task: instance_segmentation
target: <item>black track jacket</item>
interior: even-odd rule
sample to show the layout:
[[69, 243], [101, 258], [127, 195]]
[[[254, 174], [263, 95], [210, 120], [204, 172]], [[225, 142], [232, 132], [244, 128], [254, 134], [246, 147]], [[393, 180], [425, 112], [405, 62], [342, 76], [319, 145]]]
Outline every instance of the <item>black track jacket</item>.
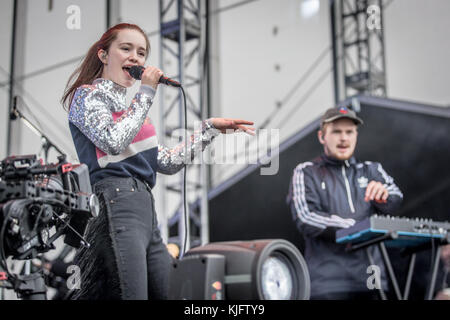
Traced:
[[[345, 252], [345, 245], [335, 244], [335, 231], [346, 226], [342, 219], [352, 218], [358, 222], [373, 214], [391, 214], [399, 208], [404, 197], [392, 178], [385, 172], [380, 163], [372, 162], [358, 162], [353, 158], [343, 161], [336, 160], [323, 155], [311, 161], [299, 164], [294, 170], [288, 197], [288, 201], [295, 223], [305, 239], [305, 258], [308, 264], [311, 280], [311, 297], [329, 292], [368, 291], [367, 282], [370, 274], [367, 269], [370, 264], [365, 250], [361, 250], [351, 253]], [[379, 204], [373, 201], [365, 202], [364, 198], [367, 185], [373, 180], [383, 183], [389, 192], [388, 202], [384, 204]], [[379, 250], [373, 245], [370, 249], [376, 265], [380, 267], [383, 290], [387, 290], [386, 274]]]

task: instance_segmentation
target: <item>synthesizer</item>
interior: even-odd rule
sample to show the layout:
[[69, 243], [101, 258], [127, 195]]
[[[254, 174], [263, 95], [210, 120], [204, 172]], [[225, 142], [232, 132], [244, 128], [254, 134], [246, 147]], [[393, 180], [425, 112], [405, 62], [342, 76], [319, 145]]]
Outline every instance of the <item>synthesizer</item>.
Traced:
[[356, 243], [370, 240], [384, 235], [391, 234], [395, 235], [395, 239], [385, 242], [389, 246], [402, 246], [415, 245], [427, 242], [432, 239], [441, 240], [447, 239], [450, 232], [450, 223], [446, 221], [442, 222], [434, 221], [430, 219], [397, 217], [385, 215], [373, 215], [365, 219], [346, 229], [341, 229], [336, 232], [336, 243]]

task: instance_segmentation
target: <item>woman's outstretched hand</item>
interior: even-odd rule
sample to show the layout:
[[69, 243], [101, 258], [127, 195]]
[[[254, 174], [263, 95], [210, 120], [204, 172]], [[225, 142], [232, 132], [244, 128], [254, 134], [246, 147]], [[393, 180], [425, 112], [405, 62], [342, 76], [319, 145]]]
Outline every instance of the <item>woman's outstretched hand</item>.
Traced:
[[217, 118], [211, 118], [209, 119], [215, 128], [221, 131], [221, 133], [225, 133], [238, 132], [242, 131], [254, 136], [255, 134], [255, 128], [253, 127], [249, 127], [249, 125], [255, 124], [251, 121], [243, 120], [239, 119]]

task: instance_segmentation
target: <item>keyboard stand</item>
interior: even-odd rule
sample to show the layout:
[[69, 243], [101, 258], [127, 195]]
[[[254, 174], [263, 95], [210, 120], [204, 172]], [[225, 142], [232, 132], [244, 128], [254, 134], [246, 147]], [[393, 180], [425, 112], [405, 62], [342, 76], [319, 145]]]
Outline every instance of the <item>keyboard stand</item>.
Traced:
[[[384, 241], [397, 239], [399, 235], [395, 232], [391, 232], [384, 235], [365, 241], [356, 244], [348, 243], [346, 247], [346, 251], [351, 252], [362, 249], [366, 249], [370, 264], [374, 266], [374, 261], [372, 256], [368, 249], [368, 248], [373, 245], [377, 244], [382, 255], [383, 262], [388, 272], [389, 279], [391, 282], [398, 300], [407, 300], [409, 296], [410, 288], [416, 260], [416, 252], [430, 248], [430, 245], [419, 247], [408, 251], [411, 255], [409, 263], [407, 278], [404, 290], [403, 297], [402, 295], [386, 248]], [[447, 236], [447, 239], [438, 241], [432, 240], [437, 242], [437, 249], [433, 259], [431, 270], [430, 280], [425, 298], [427, 300], [432, 300], [435, 287], [438, 270], [440, 259], [441, 246], [449, 243]], [[387, 300], [386, 295], [382, 288], [380, 288], [380, 295], [382, 300]]]

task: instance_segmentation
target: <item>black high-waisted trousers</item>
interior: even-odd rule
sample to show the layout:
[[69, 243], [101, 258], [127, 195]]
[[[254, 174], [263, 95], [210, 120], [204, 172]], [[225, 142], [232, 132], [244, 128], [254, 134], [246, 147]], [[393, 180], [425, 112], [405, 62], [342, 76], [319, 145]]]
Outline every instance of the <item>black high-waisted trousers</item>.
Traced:
[[73, 292], [72, 299], [124, 299], [128, 300], [167, 299], [168, 295], [169, 272], [171, 259], [163, 242], [158, 228], [153, 196], [149, 187], [143, 182], [135, 178], [109, 177], [96, 183], [93, 188], [100, 201], [100, 214], [88, 226], [86, 238], [90, 244], [90, 248], [84, 248], [77, 253], [74, 263], [80, 267], [81, 277], [80, 289]]

